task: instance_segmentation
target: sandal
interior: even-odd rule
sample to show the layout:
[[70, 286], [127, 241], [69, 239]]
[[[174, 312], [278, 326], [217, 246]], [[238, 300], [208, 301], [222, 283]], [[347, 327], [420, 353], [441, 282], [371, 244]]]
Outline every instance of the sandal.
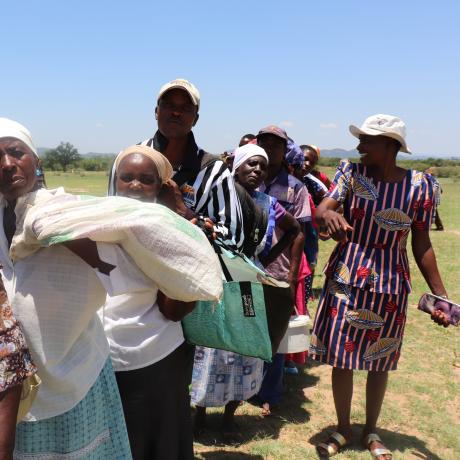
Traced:
[[316, 446], [316, 448], [320, 457], [329, 457], [333, 456], [337, 454], [345, 447], [350, 443], [346, 438], [338, 432], [335, 432], [330, 435], [328, 439], [325, 443], [321, 443]]
[[378, 448], [370, 449], [370, 445], [374, 442], [378, 442], [383, 445], [382, 441], [378, 435], [374, 433], [370, 433], [363, 438], [363, 442], [365, 446], [370, 452], [373, 458], [377, 458], [380, 456], [389, 455], [392, 459], [392, 453], [389, 449], [385, 448]]

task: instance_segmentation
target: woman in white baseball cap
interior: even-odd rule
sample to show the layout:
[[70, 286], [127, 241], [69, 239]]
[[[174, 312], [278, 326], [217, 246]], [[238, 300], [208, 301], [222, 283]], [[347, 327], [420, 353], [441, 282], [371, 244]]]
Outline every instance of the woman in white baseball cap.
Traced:
[[[314, 359], [332, 366], [332, 387], [338, 422], [337, 429], [325, 442], [318, 445], [319, 455], [334, 456], [352, 440], [350, 418], [354, 370], [367, 370], [366, 405], [366, 421], [362, 436], [363, 443], [377, 460], [389, 460], [393, 455], [383, 444], [376, 432], [376, 426], [385, 394], [389, 371], [396, 370], [401, 350], [407, 311], [407, 302], [411, 287], [409, 268], [406, 246], [407, 236], [411, 233], [414, 258], [432, 292], [439, 296], [448, 296], [439, 273], [429, 235], [434, 207], [434, 190], [431, 176], [415, 170], [406, 170], [397, 166], [396, 158], [399, 151], [410, 153], [405, 140], [406, 134], [404, 121], [394, 116], [378, 114], [367, 118], [361, 127], [350, 126], [350, 132], [360, 140], [357, 149], [360, 155], [360, 165], [344, 159], [339, 165], [332, 186], [317, 209], [316, 220], [338, 243], [330, 257], [325, 271], [326, 279], [318, 307], [312, 333], [310, 353]], [[446, 318], [438, 313], [432, 316], [437, 323], [447, 326]], [[343, 205], [343, 215], [336, 212]]]

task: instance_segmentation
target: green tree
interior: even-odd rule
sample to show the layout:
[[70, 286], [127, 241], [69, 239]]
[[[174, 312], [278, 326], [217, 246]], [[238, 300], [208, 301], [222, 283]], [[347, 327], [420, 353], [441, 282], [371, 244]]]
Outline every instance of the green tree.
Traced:
[[57, 169], [57, 167], [61, 167], [64, 172], [66, 172], [68, 167], [80, 161], [81, 157], [76, 148], [71, 144], [67, 142], [61, 142], [59, 146], [54, 149], [48, 150], [45, 154], [43, 158], [43, 164], [46, 169]]

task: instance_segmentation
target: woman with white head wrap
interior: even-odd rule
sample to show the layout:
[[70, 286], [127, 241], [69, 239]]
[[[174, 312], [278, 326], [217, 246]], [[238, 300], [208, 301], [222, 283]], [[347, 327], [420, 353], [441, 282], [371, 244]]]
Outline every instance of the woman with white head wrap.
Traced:
[[[222, 430], [224, 438], [227, 442], [238, 440], [240, 435], [234, 420], [234, 415], [240, 401], [249, 399], [258, 393], [263, 379], [263, 362], [259, 359], [240, 355], [230, 352], [202, 347], [196, 347], [195, 359], [191, 393], [193, 402], [196, 406], [197, 412], [195, 423], [197, 431], [203, 430], [206, 416], [206, 407], [225, 406]], [[247, 144], [236, 149], [233, 158], [232, 174], [235, 179], [235, 185], [242, 188], [251, 197], [255, 204], [266, 216], [266, 227], [262, 230], [265, 235], [256, 249], [256, 263], [268, 267], [284, 249], [288, 248], [301, 229], [299, 224], [275, 199], [256, 190], [266, 177], [268, 168], [268, 157], [264, 149], [254, 144]], [[273, 244], [275, 229], [279, 231], [277, 244]], [[252, 235], [248, 234], [245, 227], [245, 238], [252, 239]], [[244, 202], [238, 192], [243, 207]], [[220, 385], [213, 385], [217, 380]]]
[[[130, 458], [129, 442], [114, 375], [108, 357], [106, 338], [95, 312], [103, 302], [103, 290], [96, 274], [83, 260], [61, 245], [42, 249], [22, 260], [11, 261], [10, 247], [13, 238], [21, 228], [28, 198], [51, 192], [37, 189], [37, 177], [38, 155], [29, 131], [17, 122], [0, 117], [0, 213], [5, 235], [0, 237], [0, 260], [5, 288], [14, 313], [21, 323], [42, 382], [41, 386], [26, 418], [16, 427], [15, 457], [26, 458], [65, 454], [91, 455], [93, 459]], [[0, 425], [0, 439], [9, 425], [3, 419]], [[14, 411], [2, 411], [2, 416], [12, 417]], [[9, 445], [15, 438], [10, 436]]]
[[237, 169], [244, 163], [253, 157], [262, 157], [265, 161], [268, 166], [268, 157], [265, 150], [255, 144], [249, 144], [249, 143], [235, 149], [233, 156], [232, 175], [234, 176]]
[[38, 158], [38, 154], [31, 137], [29, 130], [19, 123], [15, 121], [2, 117], [0, 117], [0, 138], [12, 138], [20, 141], [27, 146], [34, 155]]

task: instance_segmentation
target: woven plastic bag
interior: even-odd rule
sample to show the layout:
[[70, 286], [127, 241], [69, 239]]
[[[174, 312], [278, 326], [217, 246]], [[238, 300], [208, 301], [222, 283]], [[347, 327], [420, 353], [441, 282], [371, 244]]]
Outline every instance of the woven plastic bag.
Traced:
[[232, 252], [218, 245], [214, 245], [221, 262], [225, 279], [223, 283], [224, 296], [218, 303], [206, 302], [197, 302], [195, 309], [182, 320], [185, 338], [192, 344], [235, 352], [242, 355], [257, 357], [270, 362], [273, 354], [267, 320], [263, 282], [271, 282], [264, 272], [258, 268], [244, 256]]
[[67, 194], [61, 189], [51, 191], [43, 189], [19, 198], [16, 208], [16, 214], [22, 218], [17, 222], [17, 229], [11, 245], [10, 255], [13, 260], [23, 259], [43, 247], [83, 238], [88, 238], [94, 241], [118, 244], [133, 260], [146, 276], [153, 280], [160, 290], [170, 298], [185, 301], [206, 300], [217, 301], [222, 295], [222, 274], [220, 265], [216, 255], [203, 232], [196, 226], [159, 204], [145, 203], [124, 197], [112, 197], [100, 198]]

